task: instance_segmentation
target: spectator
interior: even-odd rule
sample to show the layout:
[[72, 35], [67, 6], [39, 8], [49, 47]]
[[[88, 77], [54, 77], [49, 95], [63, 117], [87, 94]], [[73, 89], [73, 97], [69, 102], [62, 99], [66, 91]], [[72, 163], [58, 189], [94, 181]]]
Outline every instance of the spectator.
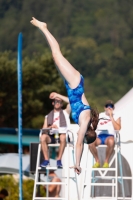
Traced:
[[115, 130], [120, 130], [121, 128], [121, 118], [118, 114], [114, 113], [114, 104], [112, 100], [107, 100], [104, 107], [105, 112], [100, 113], [99, 116], [99, 122], [97, 128], [97, 138], [93, 143], [89, 144], [89, 148], [94, 157], [96, 162], [93, 167], [94, 168], [99, 168], [100, 166], [100, 160], [99, 160], [97, 151], [96, 146], [103, 144], [107, 145], [106, 152], [106, 157], [104, 163], [102, 167], [104, 168], [108, 168], [109, 166], [109, 160], [111, 155], [112, 155], [115, 143], [115, 139], [114, 138], [115, 134]]
[[[56, 184], [52, 185], [49, 185], [48, 188], [48, 194], [49, 192], [48, 197], [59, 197], [60, 192], [61, 188], [61, 185], [57, 185]], [[49, 173], [49, 179], [52, 179], [49, 181], [54, 182], [61, 182], [60, 178], [58, 177], [54, 171], [55, 170], [50, 170]], [[46, 184], [44, 187], [44, 188], [46, 192], [46, 186], [47, 188]]]
[[[59, 135], [60, 144], [57, 159], [57, 167], [62, 168], [62, 165], [61, 160], [66, 144], [66, 135], [67, 127], [69, 126], [70, 122], [69, 116], [71, 111], [71, 110], [68, 98], [64, 96], [54, 92], [53, 91], [50, 95], [50, 97], [53, 101], [52, 102], [53, 107], [54, 107], [52, 111], [45, 117], [44, 124], [42, 128], [42, 129], [49, 128], [47, 127], [52, 128], [52, 129], [49, 134], [43, 134], [41, 135], [41, 139], [42, 149], [44, 157], [44, 161], [42, 162], [40, 166], [42, 167], [46, 167], [50, 164], [49, 159], [48, 144], [52, 143], [56, 143], [55, 142], [54, 134], [58, 131]], [[63, 102], [64, 100], [67, 104], [66, 109], [62, 110]]]
[[0, 195], [0, 200], [4, 200], [8, 195], [8, 191], [7, 190], [3, 188], [2, 190], [1, 188]]
[[29, 154], [29, 147], [28, 146], [24, 146], [23, 149], [23, 154]]

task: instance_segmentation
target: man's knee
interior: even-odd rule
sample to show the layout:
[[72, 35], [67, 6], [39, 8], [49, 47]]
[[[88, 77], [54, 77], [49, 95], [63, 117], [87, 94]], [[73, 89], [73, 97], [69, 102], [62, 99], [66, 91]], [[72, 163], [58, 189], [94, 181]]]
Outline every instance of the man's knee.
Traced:
[[89, 148], [91, 148], [95, 147], [94, 141], [93, 143], [89, 144]]
[[114, 137], [109, 137], [106, 143], [108, 147], [109, 146], [112, 147], [116, 144], [115, 143]]
[[66, 134], [60, 134], [60, 143], [66, 143]]
[[89, 144], [89, 148], [92, 148], [98, 146], [97, 142], [98, 144], [98, 139], [96, 137], [96, 139], [93, 143]]
[[46, 134], [43, 134], [40, 139], [41, 141], [41, 143], [47, 143], [48, 137], [50, 137]]
[[58, 177], [54, 177], [52, 181], [53, 182], [61, 182], [61, 181]]

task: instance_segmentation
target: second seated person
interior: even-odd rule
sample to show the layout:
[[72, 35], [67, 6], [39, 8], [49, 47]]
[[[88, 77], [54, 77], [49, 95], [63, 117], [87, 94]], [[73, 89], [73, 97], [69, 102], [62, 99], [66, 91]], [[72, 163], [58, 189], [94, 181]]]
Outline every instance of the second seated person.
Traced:
[[115, 143], [115, 135], [117, 130], [118, 132], [121, 128], [121, 118], [118, 113], [117, 113], [113, 110], [115, 109], [114, 104], [112, 100], [107, 100], [105, 104], [104, 109], [105, 111], [100, 113], [99, 116], [99, 121], [96, 132], [97, 132], [97, 139], [91, 144], [89, 144], [89, 148], [95, 159], [96, 163], [94, 164], [93, 168], [99, 168], [100, 166], [100, 161], [98, 155], [98, 153], [96, 147], [97, 146], [101, 144], [103, 145], [107, 145], [106, 150], [106, 155], [103, 166], [101, 167], [105, 168], [109, 168], [109, 160], [113, 152]]
[[[41, 144], [44, 157], [44, 161], [42, 162], [40, 166], [43, 168], [44, 167], [46, 167], [50, 165], [49, 157], [48, 144], [52, 143], [56, 143], [55, 138], [55, 134], [58, 130], [59, 136], [59, 138], [60, 144], [57, 159], [57, 167], [61, 168], [63, 167], [62, 164], [61, 160], [66, 144], [66, 131], [70, 124], [70, 118], [69, 118], [71, 110], [68, 97], [64, 96], [54, 92], [52, 92], [49, 97], [51, 99], [52, 99], [53, 110], [46, 116], [45, 115], [44, 123], [42, 129], [49, 128], [51, 128], [49, 134], [41, 134]], [[63, 110], [62, 107], [63, 105], [63, 101], [67, 103], [66, 109]]]

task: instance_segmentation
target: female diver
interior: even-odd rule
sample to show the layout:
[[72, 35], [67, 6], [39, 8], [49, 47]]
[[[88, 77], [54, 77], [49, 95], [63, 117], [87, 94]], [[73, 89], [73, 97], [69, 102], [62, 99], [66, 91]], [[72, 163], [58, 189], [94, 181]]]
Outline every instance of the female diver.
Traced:
[[38, 28], [39, 28], [46, 38], [49, 45], [51, 49], [54, 62], [55, 62], [57, 68], [65, 80], [65, 84], [72, 111], [72, 117], [75, 122], [75, 123], [79, 124], [78, 139], [77, 137], [76, 148], [76, 164], [73, 168], [77, 174], [80, 174], [81, 172], [80, 162], [82, 154], [84, 142], [88, 144], [94, 142], [96, 138], [96, 135], [95, 130], [97, 126], [98, 120], [98, 114], [95, 110], [91, 109], [87, 100], [84, 93], [84, 79], [82, 75], [66, 60], [62, 54], [58, 43], [51, 33], [49, 31], [46, 23], [39, 21], [33, 17], [32, 18], [31, 23]]

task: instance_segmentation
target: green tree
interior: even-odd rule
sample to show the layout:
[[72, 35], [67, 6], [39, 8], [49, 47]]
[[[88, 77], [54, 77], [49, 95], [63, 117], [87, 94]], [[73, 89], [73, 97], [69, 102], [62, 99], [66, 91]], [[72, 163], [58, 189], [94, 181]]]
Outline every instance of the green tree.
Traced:
[[[49, 112], [52, 106], [49, 97], [50, 92], [55, 91], [59, 92], [64, 94], [65, 88], [63, 82], [55, 68], [51, 55], [46, 53], [43, 55], [35, 55], [33, 60], [30, 60], [27, 56], [23, 60], [23, 74], [22, 81], [23, 79], [22, 88], [23, 108], [22, 112], [23, 116], [23, 127], [28, 128], [26, 127], [33, 128], [39, 128], [42, 126], [44, 115]], [[1, 82], [0, 93], [0, 112], [1, 110], [0, 125], [2, 127], [17, 127], [18, 100], [17, 79], [17, 66], [16, 59], [11, 59], [11, 52], [5, 52], [1, 54], [0, 65], [0, 78]]]
[[[5, 176], [0, 176], [0, 189], [4, 188], [7, 189], [9, 196], [5, 198], [7, 199], [5, 200], [18, 200], [19, 198], [19, 178], [18, 180], [17, 175], [15, 179], [12, 175], [3, 175]], [[32, 199], [34, 186], [34, 180], [33, 180], [29, 178], [25, 179], [23, 179], [23, 190], [22, 195], [23, 193], [23, 199], [26, 200]], [[40, 192], [41, 196], [46, 196], [45, 191], [43, 187], [44, 186], [40, 186]]]

